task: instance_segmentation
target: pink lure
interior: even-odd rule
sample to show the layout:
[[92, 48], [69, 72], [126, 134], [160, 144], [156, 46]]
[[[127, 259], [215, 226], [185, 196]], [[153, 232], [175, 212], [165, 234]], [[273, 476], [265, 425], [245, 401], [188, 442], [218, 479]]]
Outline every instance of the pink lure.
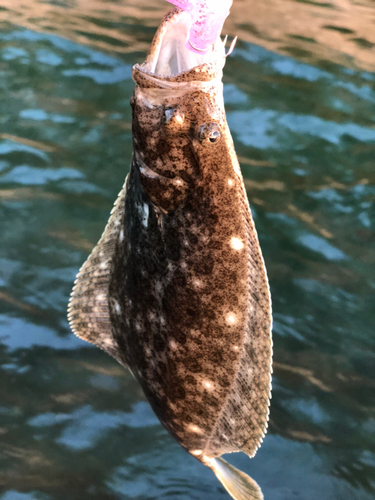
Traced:
[[216, 40], [222, 29], [225, 20], [229, 13], [230, 8], [232, 4], [232, 0], [166, 0], [189, 13], [192, 19], [192, 23], [188, 38], [187, 47], [194, 52], [202, 54], [207, 53], [212, 45]]

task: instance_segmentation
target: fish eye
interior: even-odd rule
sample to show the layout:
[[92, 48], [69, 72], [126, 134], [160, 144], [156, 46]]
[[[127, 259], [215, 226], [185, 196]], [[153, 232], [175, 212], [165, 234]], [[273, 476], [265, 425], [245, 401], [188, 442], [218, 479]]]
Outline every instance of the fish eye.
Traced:
[[208, 124], [205, 124], [201, 126], [198, 132], [198, 138], [201, 144], [216, 143], [220, 140], [221, 134], [220, 128], [218, 124], [216, 123], [212, 123]]
[[210, 137], [209, 138], [209, 139], [211, 143], [214, 143], [218, 141], [220, 137], [220, 132], [216, 130], [214, 131], [213, 131]]

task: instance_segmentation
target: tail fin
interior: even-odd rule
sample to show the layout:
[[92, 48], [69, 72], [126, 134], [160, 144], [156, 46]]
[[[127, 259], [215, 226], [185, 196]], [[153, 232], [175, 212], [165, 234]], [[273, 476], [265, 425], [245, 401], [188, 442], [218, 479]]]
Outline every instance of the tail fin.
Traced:
[[237, 469], [221, 458], [209, 459], [209, 463], [205, 462], [211, 469], [222, 484], [231, 497], [236, 500], [264, 500], [264, 499], [261, 489], [255, 481], [243, 472]]

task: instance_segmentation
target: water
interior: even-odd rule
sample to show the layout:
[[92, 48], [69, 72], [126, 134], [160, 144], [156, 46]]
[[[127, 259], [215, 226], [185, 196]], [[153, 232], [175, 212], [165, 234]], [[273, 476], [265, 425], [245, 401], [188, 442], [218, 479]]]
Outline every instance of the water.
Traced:
[[[114, 360], [71, 335], [66, 318], [66, 307], [74, 276], [100, 235], [128, 169], [131, 152], [131, 65], [142, 60], [167, 5], [161, 0], [142, 1], [108, 0], [11, 0], [0, 0], [0, 380], [0, 500], [112, 500], [119, 499], [224, 500], [228, 498], [210, 471], [188, 456], [158, 424], [135, 381]], [[274, 305], [274, 376], [270, 428], [262, 447], [252, 462], [242, 455], [231, 456], [232, 462], [252, 475], [261, 484], [267, 500], [365, 500], [373, 498], [375, 486], [374, 352], [375, 238], [375, 6], [372, 0], [324, 0], [267, 0], [259, 3], [236, 0], [225, 30], [240, 39], [225, 68], [225, 96], [228, 119], [240, 160], [269, 274]]]

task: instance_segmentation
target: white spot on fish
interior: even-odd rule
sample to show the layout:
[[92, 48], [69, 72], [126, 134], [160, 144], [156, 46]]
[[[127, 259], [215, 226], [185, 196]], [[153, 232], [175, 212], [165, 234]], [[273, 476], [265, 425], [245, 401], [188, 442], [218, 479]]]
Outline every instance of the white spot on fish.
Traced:
[[208, 457], [204, 455], [201, 460], [203, 464], [211, 468], [215, 463], [213, 458]]
[[198, 427], [199, 426], [193, 424], [189, 424], [187, 427], [190, 432], [193, 432], [197, 434], [203, 434], [203, 433], [202, 429]]
[[122, 228], [119, 235], [119, 239], [121, 243], [124, 239], [124, 232]]
[[143, 223], [145, 226], [146, 227], [148, 226], [149, 210], [149, 206], [146, 204], [144, 204], [144, 219]]
[[180, 113], [176, 114], [175, 118], [177, 122], [181, 125], [184, 121], [184, 115]]
[[197, 288], [199, 288], [203, 287], [203, 283], [202, 281], [198, 279], [194, 279], [193, 281], [193, 285]]
[[145, 228], [148, 228], [149, 209], [148, 205], [146, 203], [142, 204], [144, 205], [138, 204], [138, 209], [142, 224]]
[[212, 383], [206, 380], [205, 381], [204, 379], [203, 384], [206, 389], [211, 389], [213, 388]]
[[233, 184], [233, 180], [232, 179], [228, 179], [228, 185], [231, 187]]
[[172, 351], [176, 351], [178, 348], [177, 343], [173, 340], [172, 339], [169, 343], [169, 346]]
[[105, 269], [107, 266], [107, 261], [103, 261], [100, 265], [101, 270], [102, 269]]
[[105, 299], [105, 295], [103, 294], [98, 294], [96, 297], [97, 300], [100, 301], [101, 301]]
[[229, 313], [226, 317], [226, 321], [228, 324], [233, 325], [235, 324], [237, 320], [236, 316], [232, 313]]
[[239, 347], [237, 346], [233, 346], [233, 349], [236, 351], [238, 351]]
[[118, 302], [116, 300], [115, 302], [115, 310], [117, 314], [120, 314], [121, 312], [121, 308]]
[[202, 450], [192, 450], [190, 453], [195, 456], [201, 455], [202, 454]]
[[235, 250], [241, 250], [244, 246], [242, 240], [236, 237], [232, 237], [231, 240], [231, 247]]

